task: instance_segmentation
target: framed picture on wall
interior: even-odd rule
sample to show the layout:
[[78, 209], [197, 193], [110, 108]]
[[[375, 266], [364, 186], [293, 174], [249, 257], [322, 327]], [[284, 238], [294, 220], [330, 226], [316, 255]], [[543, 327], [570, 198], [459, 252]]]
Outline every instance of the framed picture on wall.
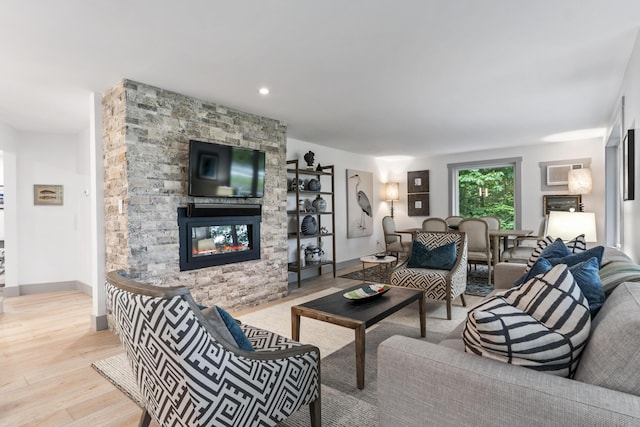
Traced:
[[581, 209], [581, 195], [543, 195], [543, 214], [548, 215], [550, 211], [572, 211], [579, 212]]
[[424, 193], [429, 192], [429, 172], [427, 169], [422, 171], [413, 171], [407, 172], [407, 193]]
[[429, 216], [429, 194], [408, 194], [408, 216]]
[[635, 187], [634, 183], [635, 179], [635, 152], [634, 129], [629, 129], [624, 137], [623, 146], [623, 192], [624, 200], [634, 200], [634, 193]]
[[34, 205], [63, 205], [64, 194], [63, 189], [63, 185], [34, 185]]

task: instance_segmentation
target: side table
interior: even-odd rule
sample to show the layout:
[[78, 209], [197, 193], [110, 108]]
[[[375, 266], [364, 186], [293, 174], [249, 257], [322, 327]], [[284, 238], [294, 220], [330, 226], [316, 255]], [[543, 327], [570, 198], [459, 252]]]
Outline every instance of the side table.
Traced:
[[379, 258], [373, 255], [369, 256], [366, 256], [359, 258], [362, 263], [363, 275], [363, 283], [366, 282], [366, 275], [365, 264], [385, 264], [386, 272], [388, 278], [389, 270], [389, 266], [393, 263], [397, 261], [397, 257], [387, 255], [383, 258]]

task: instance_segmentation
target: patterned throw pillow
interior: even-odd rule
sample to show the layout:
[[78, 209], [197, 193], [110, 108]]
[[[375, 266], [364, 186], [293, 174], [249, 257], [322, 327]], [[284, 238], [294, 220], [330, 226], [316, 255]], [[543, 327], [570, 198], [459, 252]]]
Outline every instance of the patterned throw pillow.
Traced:
[[[551, 236], [547, 236], [543, 239], [539, 240], [537, 246], [533, 251], [528, 261], [525, 269], [525, 273], [529, 271], [533, 265], [544, 251], [547, 258], [554, 257], [561, 257], [586, 251], [586, 242], [585, 235], [581, 234], [565, 244], [561, 239], [555, 239]], [[545, 253], [545, 251], [550, 245], [551, 247]]]
[[431, 249], [419, 241], [414, 241], [413, 243], [410, 257], [407, 263], [407, 268], [420, 268], [431, 269], [450, 270], [454, 267], [456, 260], [456, 243], [453, 242]]
[[640, 282], [640, 266], [632, 262], [614, 260], [602, 265], [599, 271], [599, 275], [606, 295], [608, 296], [617, 286], [624, 282]]
[[521, 286], [495, 295], [469, 312], [463, 334], [465, 351], [496, 360], [525, 367], [559, 376], [570, 377], [574, 375], [580, 356], [589, 337], [591, 320], [587, 301], [566, 265], [561, 264], [554, 267], [547, 273], [533, 278]]

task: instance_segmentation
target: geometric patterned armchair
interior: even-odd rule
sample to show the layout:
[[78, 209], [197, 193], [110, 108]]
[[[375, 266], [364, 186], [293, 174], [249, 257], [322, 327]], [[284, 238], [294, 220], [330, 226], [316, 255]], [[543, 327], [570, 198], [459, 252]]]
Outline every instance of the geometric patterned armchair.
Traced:
[[304, 345], [273, 333], [243, 325], [243, 330], [257, 351], [242, 350], [232, 343], [227, 331], [223, 331], [197, 305], [186, 287], [158, 287], [135, 282], [114, 271], [107, 274], [106, 283], [107, 302], [115, 332], [120, 338], [137, 384], [144, 407], [139, 426], [148, 426], [152, 418], [161, 426], [275, 426], [305, 405], [310, 405], [312, 426], [320, 426], [320, 353], [317, 347]]
[[456, 242], [456, 260], [453, 268], [449, 270], [418, 268], [407, 268], [408, 261], [411, 257], [411, 253], [404, 262], [393, 269], [390, 276], [390, 285], [399, 286], [424, 290], [426, 299], [446, 301], [447, 319], [451, 321], [451, 303], [460, 295], [462, 305], [467, 306], [464, 298], [467, 282], [467, 242], [465, 233], [457, 232], [417, 231], [414, 235], [414, 241], [420, 242], [431, 250], [452, 242]]

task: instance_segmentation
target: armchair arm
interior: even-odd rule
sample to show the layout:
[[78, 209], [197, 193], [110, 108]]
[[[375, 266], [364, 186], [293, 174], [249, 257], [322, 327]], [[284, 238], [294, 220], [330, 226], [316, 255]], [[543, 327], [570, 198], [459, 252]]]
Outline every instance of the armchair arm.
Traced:
[[470, 425], [479, 426], [512, 425], [543, 426], [568, 426], [637, 425], [640, 421], [640, 397], [495, 361], [415, 339], [395, 335], [381, 343], [378, 348], [378, 398], [380, 425], [425, 426], [451, 426]]

